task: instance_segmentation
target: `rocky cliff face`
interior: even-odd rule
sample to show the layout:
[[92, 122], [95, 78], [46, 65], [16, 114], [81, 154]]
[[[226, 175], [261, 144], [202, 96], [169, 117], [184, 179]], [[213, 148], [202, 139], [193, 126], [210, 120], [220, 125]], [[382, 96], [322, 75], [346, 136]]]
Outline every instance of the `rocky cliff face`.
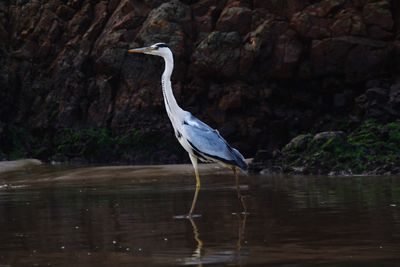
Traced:
[[[107, 129], [115, 135], [138, 131], [145, 136], [149, 133], [173, 139], [173, 134], [164, 110], [159, 78], [163, 68], [161, 59], [148, 56], [129, 56], [126, 49], [162, 41], [168, 43], [175, 55], [176, 68], [173, 77], [174, 92], [181, 106], [220, 130], [225, 137], [248, 156], [252, 156], [258, 148], [279, 148], [295, 135], [313, 129], [329, 128], [336, 121], [343, 119], [374, 116], [379, 119], [392, 120], [400, 116], [400, 86], [396, 85], [400, 64], [400, 4], [394, 0], [196, 0], [169, 1], [149, 0], [54, 0], [40, 1], [17, 0], [0, 2], [0, 130], [3, 148], [9, 146], [10, 134], [9, 125], [26, 129], [30, 136], [47, 136], [42, 145], [51, 146], [60, 129], [100, 128]], [[42, 156], [49, 156], [46, 151]]]

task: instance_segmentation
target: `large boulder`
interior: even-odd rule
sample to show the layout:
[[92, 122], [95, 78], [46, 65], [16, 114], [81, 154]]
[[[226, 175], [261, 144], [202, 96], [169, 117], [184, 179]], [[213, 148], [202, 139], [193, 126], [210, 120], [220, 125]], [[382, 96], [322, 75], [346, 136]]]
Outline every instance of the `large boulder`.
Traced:
[[296, 13], [300, 11], [306, 7], [309, 4], [307, 0], [254, 0], [253, 5], [255, 9], [262, 9], [279, 16], [282, 17], [290, 18]]
[[295, 75], [297, 70], [300, 63], [301, 58], [303, 50], [303, 45], [298, 39], [294, 31], [289, 30], [284, 34], [279, 37], [276, 46], [274, 56], [274, 68], [273, 72], [275, 77], [284, 78], [291, 78]]
[[394, 35], [392, 31], [394, 24], [389, 1], [385, 0], [380, 1], [372, 2], [366, 4], [363, 9], [363, 16], [364, 20], [368, 27], [368, 34], [371, 38], [380, 39], [392, 39]]
[[231, 78], [238, 75], [239, 69], [241, 45], [241, 39], [238, 32], [224, 32], [214, 31], [207, 36], [196, 48], [193, 54], [192, 63], [193, 68], [192, 70], [196, 75], [205, 76], [220, 76], [226, 78]]
[[323, 0], [304, 9], [301, 12], [295, 13], [291, 19], [291, 26], [301, 35], [308, 38], [319, 39], [331, 37], [331, 27], [334, 21], [332, 17], [337, 11], [340, 7], [344, 5], [345, 1], [343, 0]]
[[358, 36], [366, 36], [366, 27], [364, 23], [362, 15], [357, 9], [351, 7], [347, 7], [340, 11], [335, 17], [335, 19], [330, 28], [332, 36], [333, 37], [345, 36], [349, 35]]
[[368, 88], [365, 93], [361, 95], [356, 98], [356, 103], [358, 110], [360, 116], [364, 118], [372, 118], [376, 119], [380, 121], [389, 121], [398, 119], [400, 116], [400, 104], [399, 106], [400, 87], [399, 83], [389, 86], [386, 82], [372, 81], [371, 84], [372, 87]]
[[251, 25], [252, 17], [252, 13], [250, 8], [244, 7], [238, 7], [234, 6], [232, 7], [228, 7], [223, 10], [216, 24], [216, 30], [223, 32], [228, 32], [237, 31], [243, 35], [249, 32]]
[[367, 80], [378, 76], [386, 70], [393, 49], [388, 43], [363, 38], [353, 37], [338, 37], [334, 38], [330, 38], [318, 41], [313, 41], [312, 45], [311, 58], [316, 76], [327, 75], [344, 75], [347, 82], [358, 82]]
[[138, 35], [139, 40], [148, 45], [158, 42], [165, 42], [170, 46], [178, 57], [183, 56], [185, 52], [185, 36], [192, 36], [191, 10], [188, 6], [177, 0], [172, 0], [161, 5], [150, 12], [147, 18], [144, 22]]

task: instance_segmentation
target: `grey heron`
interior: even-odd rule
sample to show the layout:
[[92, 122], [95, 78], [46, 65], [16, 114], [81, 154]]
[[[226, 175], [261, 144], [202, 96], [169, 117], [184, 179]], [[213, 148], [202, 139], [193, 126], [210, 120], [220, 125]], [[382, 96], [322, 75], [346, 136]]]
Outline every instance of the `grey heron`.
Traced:
[[175, 135], [179, 142], [188, 153], [195, 172], [196, 182], [196, 187], [191, 207], [188, 215], [189, 219], [192, 216], [196, 203], [201, 184], [198, 168], [198, 160], [206, 162], [216, 162], [232, 169], [236, 179], [236, 185], [238, 197], [241, 202], [244, 209], [246, 211], [243, 199], [240, 193], [237, 168], [246, 171], [248, 166], [242, 154], [236, 149], [231, 147], [224, 138], [220, 135], [218, 131], [212, 128], [205, 123], [193, 116], [190, 112], [186, 111], [179, 107], [172, 91], [170, 76], [171, 77], [174, 65], [173, 56], [172, 52], [165, 43], [157, 43], [151, 46], [127, 50], [130, 53], [141, 53], [151, 55], [159, 56], [163, 58], [165, 63], [165, 69], [162, 75], [161, 81], [165, 107], [168, 116], [174, 129]]

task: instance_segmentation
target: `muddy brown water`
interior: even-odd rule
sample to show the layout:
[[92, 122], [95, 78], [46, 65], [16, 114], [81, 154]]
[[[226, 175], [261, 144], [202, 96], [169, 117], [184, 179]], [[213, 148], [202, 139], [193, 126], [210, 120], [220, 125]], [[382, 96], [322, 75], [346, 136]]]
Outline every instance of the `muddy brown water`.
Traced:
[[202, 215], [193, 219], [174, 219], [174, 216], [184, 215], [189, 210], [194, 190], [194, 181], [191, 166], [90, 167], [82, 168], [63, 166], [37, 166], [0, 173], [0, 267], [13, 266], [250, 266], [400, 266], [400, 177], [342, 177], [274, 176], [252, 175], [241, 177], [241, 186], [250, 215], [241, 214], [241, 207], [236, 197], [234, 179], [230, 173], [211, 164], [201, 168], [203, 186], [199, 198], [195, 213]]

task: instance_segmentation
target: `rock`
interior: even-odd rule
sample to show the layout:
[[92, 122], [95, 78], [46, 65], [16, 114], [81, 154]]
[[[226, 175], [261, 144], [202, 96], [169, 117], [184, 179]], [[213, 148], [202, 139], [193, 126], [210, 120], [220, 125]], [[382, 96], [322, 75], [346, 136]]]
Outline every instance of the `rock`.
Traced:
[[299, 40], [296, 37], [295, 33], [291, 31], [287, 31], [284, 35], [280, 36], [277, 42], [274, 55], [275, 55], [275, 59], [274, 76], [281, 78], [291, 78], [295, 73], [297, 69], [300, 62], [301, 57], [303, 50], [303, 46]]
[[305, 134], [294, 137], [283, 149], [283, 152], [297, 151], [298, 152], [304, 150], [308, 144], [312, 139], [312, 135], [308, 134]]
[[255, 158], [259, 160], [267, 160], [272, 159], [274, 158], [273, 151], [267, 150], [258, 150], [256, 154], [255, 153]]
[[220, 75], [225, 78], [232, 77], [238, 74], [239, 68], [241, 44], [240, 36], [237, 32], [221, 33], [223, 32], [214, 31], [207, 36], [197, 47], [193, 55], [193, 67], [192, 71], [201, 76], [216, 76]]
[[371, 78], [379, 77], [381, 71], [384, 71], [386, 66], [384, 65], [387, 63], [391, 53], [390, 48], [382, 47], [377, 47], [371, 44], [365, 45], [361, 44], [357, 46], [350, 50], [347, 58], [345, 67], [346, 79], [349, 82], [357, 82], [364, 81]]
[[280, 162], [279, 161], [280, 152], [276, 150], [258, 150], [254, 157], [249, 166], [250, 171], [253, 172], [258, 172], [262, 174], [275, 174], [282, 173], [283, 170]]
[[334, 14], [338, 10], [344, 5], [346, 1], [344, 0], [323, 0], [318, 3], [312, 5], [308, 7], [303, 12], [307, 12], [314, 16], [319, 17], [326, 17], [330, 15], [330, 14]]
[[[276, 21], [271, 17], [264, 20], [251, 32], [247, 35], [245, 43], [241, 51], [240, 72], [243, 76], [252, 74], [251, 69], [255, 64], [260, 65], [260, 70], [264, 68], [268, 75], [275, 66], [275, 62], [281, 60], [280, 57], [274, 56], [274, 50], [278, 50], [278, 47], [276, 46], [277, 40], [287, 32], [288, 28], [288, 23], [280, 21]], [[288, 57], [293, 58], [293, 53], [294, 49], [289, 49], [288, 54], [286, 55], [286, 50], [284, 44], [282, 44], [279, 49], [281, 54], [284, 54]], [[294, 36], [291, 40], [297, 40]], [[291, 44], [291, 46], [295, 46], [296, 44]]]
[[242, 100], [243, 96], [241, 90], [239, 89], [240, 90], [231, 91], [227, 94], [223, 96], [222, 97], [219, 103], [219, 108], [224, 111], [232, 110], [237, 109], [242, 107]]
[[200, 35], [202, 35], [200, 39], [204, 38], [203, 34], [205, 35], [212, 31], [215, 25], [215, 20], [222, 11], [223, 5], [224, 5], [223, 1], [209, 0], [206, 4], [203, 0], [191, 6], [193, 14], [194, 21], [197, 29]]
[[121, 69], [123, 65], [123, 61], [126, 55], [126, 48], [121, 48], [115, 47], [117, 48], [107, 48], [100, 52], [99, 50], [98, 52], [100, 55], [96, 58], [95, 62], [95, 66], [96, 74], [99, 74], [99, 76], [105, 74], [112, 75], [116, 73]]
[[88, 109], [88, 123], [95, 126], [100, 127], [108, 123], [112, 116], [113, 107], [110, 104], [114, 91], [113, 93], [112, 77], [103, 76], [103, 78], [98, 77], [94, 82], [90, 84], [88, 91], [91, 96], [94, 100], [90, 105]]
[[393, 20], [392, 15], [390, 11], [390, 3], [386, 0], [379, 0], [381, 1], [376, 1], [366, 4], [363, 9], [363, 15], [365, 23], [369, 25], [375, 25], [383, 29], [384, 30], [388, 30], [388, 31], [392, 30], [393, 24]]
[[366, 94], [367, 98], [373, 101], [379, 102], [382, 103], [386, 103], [388, 99], [388, 93], [387, 89], [375, 87], [367, 90], [365, 94]]
[[254, 8], [267, 10], [275, 15], [282, 17], [290, 18], [296, 13], [300, 11], [305, 8], [308, 4], [308, 2], [304, 0], [286, 0], [282, 1], [272, 0], [254, 0], [253, 3]]
[[336, 108], [334, 109], [342, 110], [351, 105], [353, 101], [354, 97], [354, 95], [352, 91], [343, 91], [345, 92], [338, 93], [333, 96], [333, 106]]
[[365, 88], [370, 89], [368, 88], [380, 87], [384, 87], [384, 86], [381, 80], [375, 79], [370, 79], [372, 80], [368, 80], [365, 85]]
[[379, 27], [375, 25], [373, 25], [369, 27], [368, 31], [368, 35], [372, 38], [382, 40], [389, 40], [393, 38], [394, 37], [393, 33], [386, 31]]
[[392, 48], [388, 47], [386, 43], [382, 42], [374, 41], [362, 38], [348, 37], [339, 37], [335, 38], [330, 38], [319, 41], [313, 41], [311, 58], [316, 75], [345, 74], [346, 81], [351, 83], [358, 82], [379, 76], [380, 72], [385, 70], [385, 62], [387, 62]]
[[74, 15], [75, 14], [75, 10], [72, 8], [66, 5], [59, 5], [56, 11], [56, 15], [61, 19], [65, 21], [67, 21], [71, 19]]
[[138, 34], [138, 37], [143, 43], [148, 45], [157, 42], [165, 42], [170, 46], [178, 57], [185, 55], [185, 36], [191, 36], [192, 29], [191, 18], [191, 12], [188, 6], [177, 0], [172, 0], [161, 5], [157, 8], [151, 11]]
[[312, 140], [319, 143], [324, 142], [331, 139], [343, 139], [345, 136], [344, 132], [340, 131], [331, 131], [327, 132], [322, 132], [318, 133], [314, 136]]
[[95, 45], [93, 48], [93, 54], [97, 57], [101, 56], [104, 50], [113, 50], [117, 48], [122, 48], [126, 50], [129, 46], [125, 42], [132, 44], [134, 38], [138, 33], [138, 28], [143, 25], [145, 19], [145, 15], [148, 15], [149, 11], [133, 4], [128, 0], [124, 0], [110, 6], [110, 3], [108, 7], [108, 18], [100, 35], [99, 35]]
[[347, 35], [366, 36], [366, 28], [363, 21], [362, 16], [355, 9], [351, 8], [346, 8], [339, 12], [330, 28], [333, 37], [345, 36]]
[[[272, 158], [268, 152], [261, 153], [254, 159], [255, 167], [259, 170], [265, 169], [268, 174], [271, 168], [280, 169], [284, 172], [296, 174], [310, 174], [340, 175], [371, 174], [387, 175], [398, 173], [400, 160], [400, 152], [398, 144], [400, 144], [400, 124], [398, 121], [385, 124], [379, 124], [372, 120], [367, 120], [358, 127], [347, 133], [340, 131], [334, 131], [322, 132], [315, 135], [308, 134], [298, 136], [285, 146], [280, 155]], [[391, 140], [391, 146], [384, 146], [388, 141]]]
[[324, 0], [314, 4], [293, 15], [291, 22], [291, 26], [301, 35], [308, 38], [319, 39], [331, 37], [331, 28], [334, 21], [328, 15], [335, 12], [337, 10], [343, 5], [345, 1], [341, 0]]
[[400, 83], [398, 83], [393, 85], [392, 85], [390, 89], [389, 98], [389, 102], [392, 106], [395, 111], [400, 112]]
[[339, 74], [343, 74], [346, 61], [349, 50], [353, 47], [353, 44], [349, 42], [345, 39], [339, 38], [332, 38], [319, 41], [313, 41], [311, 49], [311, 61], [315, 74], [319, 76], [326, 75]]
[[228, 32], [237, 31], [243, 35], [249, 32], [251, 26], [252, 14], [251, 9], [244, 7], [237, 7], [228, 7], [223, 10], [216, 24], [216, 30], [223, 32]]
[[362, 117], [378, 119], [378, 120], [386, 122], [387, 121], [397, 119], [400, 113], [397, 97], [398, 93], [397, 86], [393, 85], [390, 89], [388, 88], [377, 87], [369, 88], [365, 93], [356, 98], [356, 102], [357, 106]]
[[313, 16], [306, 12], [297, 13], [293, 16], [290, 24], [301, 36], [313, 39], [319, 39], [326, 38], [331, 36], [330, 28], [333, 21], [332, 19], [320, 18]]

